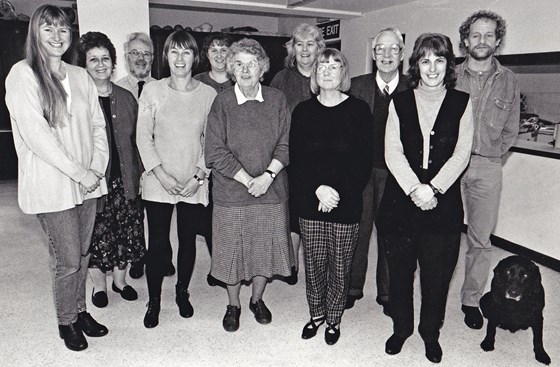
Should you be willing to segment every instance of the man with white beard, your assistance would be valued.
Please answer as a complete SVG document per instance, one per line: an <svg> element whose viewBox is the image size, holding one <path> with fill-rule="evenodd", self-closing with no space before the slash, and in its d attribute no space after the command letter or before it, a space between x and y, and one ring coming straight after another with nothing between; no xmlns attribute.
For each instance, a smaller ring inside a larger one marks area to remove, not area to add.
<svg viewBox="0 0 560 367"><path fill-rule="evenodd" d="M475 13L465 20L460 27L460 48L466 55L465 61L456 68L457 82L456 89L470 93L474 115L474 137L470 162L461 180L462 193L468 227L467 236L467 250L465 264L465 278L461 294L462 310L465 315L464 321L469 328L480 329L483 325L483 319L479 309L479 301L484 292L489 275L491 259L491 247L490 236L496 225L502 184L502 157L506 154L517 138L520 118L520 94L518 82L514 73L501 65L494 56L506 33L506 24L503 18L494 12L482 10Z"/></svg>
<svg viewBox="0 0 560 367"><path fill-rule="evenodd" d="M129 34L124 45L124 52L129 74L114 83L128 90L138 99L145 84L154 80L151 76L152 63L154 58L153 51L153 44L150 38L147 34L141 32L137 32Z"/></svg>

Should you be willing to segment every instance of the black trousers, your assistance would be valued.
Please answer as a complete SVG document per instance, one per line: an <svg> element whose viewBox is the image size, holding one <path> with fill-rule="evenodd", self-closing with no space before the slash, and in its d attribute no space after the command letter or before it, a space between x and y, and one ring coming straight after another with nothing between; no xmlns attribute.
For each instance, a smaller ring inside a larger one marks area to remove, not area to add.
<svg viewBox="0 0 560 367"><path fill-rule="evenodd" d="M385 235L386 251L389 267L390 282L389 289L389 296L391 304L391 313L393 320L394 334L406 338L413 334L414 324L413 293L414 274L419 262L420 268L421 295L422 299L420 316L419 333L425 342L433 342L439 340L439 331L443 323L449 286L458 258L460 243L460 233L455 234L421 234L405 236L395 235Z"/></svg>
<svg viewBox="0 0 560 367"><path fill-rule="evenodd" d="M163 279L168 269L168 265L171 261L172 253L170 238L170 229L173 210L177 207L177 223L178 243L177 266L177 283L183 287L188 288L193 272L196 256L196 237L199 221L203 216L204 205L198 204L189 204L180 202L175 205L167 203L145 201L147 215L149 238L148 252L146 258L146 274L149 296L159 298L161 293Z"/></svg>

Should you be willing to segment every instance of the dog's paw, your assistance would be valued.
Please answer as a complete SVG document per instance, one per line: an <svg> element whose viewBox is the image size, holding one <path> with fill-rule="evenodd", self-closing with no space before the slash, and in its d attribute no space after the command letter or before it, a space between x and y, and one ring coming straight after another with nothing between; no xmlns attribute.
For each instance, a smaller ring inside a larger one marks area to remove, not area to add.
<svg viewBox="0 0 560 367"><path fill-rule="evenodd" d="M487 352L495 350L494 349L494 340L484 339L480 345L483 350Z"/></svg>
<svg viewBox="0 0 560 367"><path fill-rule="evenodd" d="M548 365L551 363L551 360L549 356L543 348L541 348L535 350L535 359L541 363Z"/></svg>

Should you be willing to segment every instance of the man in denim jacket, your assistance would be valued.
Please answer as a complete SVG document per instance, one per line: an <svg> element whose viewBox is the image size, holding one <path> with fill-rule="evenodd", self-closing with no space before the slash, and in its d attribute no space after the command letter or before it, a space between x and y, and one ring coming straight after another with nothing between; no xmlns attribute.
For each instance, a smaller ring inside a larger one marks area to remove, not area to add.
<svg viewBox="0 0 560 367"><path fill-rule="evenodd" d="M465 264L465 278L461 293L462 309L465 314L465 324L472 329L480 329L484 323L479 308L479 301L484 292L490 270L491 252L490 236L496 225L502 184L502 158L517 139L520 117L520 94L517 79L514 73L501 65L494 56L506 33L506 23L502 17L492 11L478 11L465 20L460 27L460 48L466 55L465 61L457 67L457 89L470 93L473 105L474 119L474 137L470 163L461 180L462 191L468 226L467 237L467 250Z"/></svg>

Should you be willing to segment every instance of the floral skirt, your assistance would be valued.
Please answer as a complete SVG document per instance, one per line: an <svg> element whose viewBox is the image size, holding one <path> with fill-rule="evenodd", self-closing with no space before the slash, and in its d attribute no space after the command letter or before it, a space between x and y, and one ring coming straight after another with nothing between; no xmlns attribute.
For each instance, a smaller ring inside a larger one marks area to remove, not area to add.
<svg viewBox="0 0 560 367"><path fill-rule="evenodd" d="M146 255L146 249L144 233L144 215L142 203L140 197L130 200L125 197L123 185L121 177L114 177L109 183L103 211L97 213L91 242L89 268L98 268L104 272L112 270L116 267L121 270L125 269L128 263L137 263Z"/></svg>

